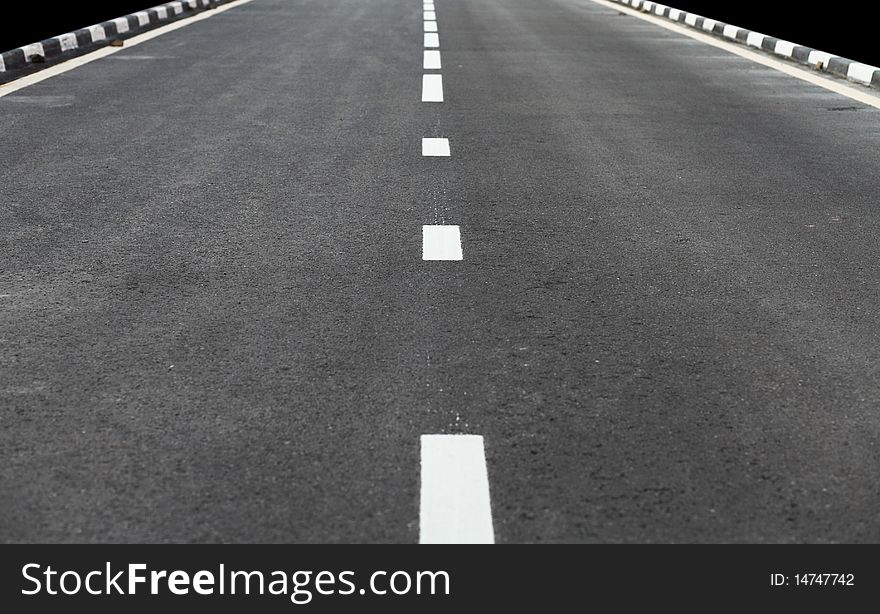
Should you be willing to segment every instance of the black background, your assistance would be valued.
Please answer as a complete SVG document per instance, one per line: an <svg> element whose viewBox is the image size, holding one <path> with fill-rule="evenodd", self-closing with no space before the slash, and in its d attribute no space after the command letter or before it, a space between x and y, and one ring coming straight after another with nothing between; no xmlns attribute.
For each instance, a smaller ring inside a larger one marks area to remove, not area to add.
<svg viewBox="0 0 880 614"><path fill-rule="evenodd" d="M880 65L880 47L875 17L877 2L873 0L853 0L849 2L810 8L809 3L774 0L670 0L667 4L674 7L796 43L873 65ZM6 50L154 6L162 3L155 0L82 0L27 2L19 0L9 0L5 5L5 14L0 15L0 49Z"/></svg>

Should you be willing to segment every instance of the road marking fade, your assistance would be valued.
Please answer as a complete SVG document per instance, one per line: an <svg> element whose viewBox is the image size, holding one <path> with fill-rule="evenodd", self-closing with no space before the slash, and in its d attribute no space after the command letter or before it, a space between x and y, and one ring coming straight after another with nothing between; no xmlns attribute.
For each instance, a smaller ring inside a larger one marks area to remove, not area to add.
<svg viewBox="0 0 880 614"><path fill-rule="evenodd" d="M422 259L426 261L458 261L463 260L460 232L460 227L456 225L423 225Z"/></svg>
<svg viewBox="0 0 880 614"><path fill-rule="evenodd" d="M488 478L483 437L475 435L422 435L421 442L420 544L494 544L494 539Z"/></svg>

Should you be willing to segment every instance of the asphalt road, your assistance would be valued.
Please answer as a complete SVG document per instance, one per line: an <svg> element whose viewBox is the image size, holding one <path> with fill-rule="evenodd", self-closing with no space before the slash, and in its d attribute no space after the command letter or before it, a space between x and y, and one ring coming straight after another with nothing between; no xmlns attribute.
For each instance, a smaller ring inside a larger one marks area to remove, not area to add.
<svg viewBox="0 0 880 614"><path fill-rule="evenodd" d="M495 542L880 542L880 210L880 110L587 0L436 0L445 102L422 103L422 0L257 0L0 98L0 542L415 542L419 540L420 435L464 432L484 437ZM422 261L423 224L460 225L463 261ZM449 137L450 158L421 157L422 137Z"/></svg>

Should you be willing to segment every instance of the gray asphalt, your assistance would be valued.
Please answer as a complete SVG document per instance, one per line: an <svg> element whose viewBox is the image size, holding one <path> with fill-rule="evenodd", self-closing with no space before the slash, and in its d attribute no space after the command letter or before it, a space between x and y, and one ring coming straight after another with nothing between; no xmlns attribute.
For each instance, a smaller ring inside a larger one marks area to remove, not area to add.
<svg viewBox="0 0 880 614"><path fill-rule="evenodd" d="M496 542L880 542L880 271L880 111L588 0L437 0L446 102L421 104L422 10L421 0L258 0L0 98L0 542L417 542L420 434L472 432L485 438ZM460 224L464 257L462 262L421 261L421 224ZM452 158L421 158L424 136L448 136Z"/></svg>

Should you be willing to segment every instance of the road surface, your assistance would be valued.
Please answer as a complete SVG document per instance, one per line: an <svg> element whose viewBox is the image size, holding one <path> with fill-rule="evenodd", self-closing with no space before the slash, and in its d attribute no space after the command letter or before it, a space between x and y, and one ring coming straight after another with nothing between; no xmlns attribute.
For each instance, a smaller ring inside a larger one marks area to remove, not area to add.
<svg viewBox="0 0 880 614"><path fill-rule="evenodd" d="M880 110L590 0L435 0L442 69L423 69L423 0L255 0L0 98L0 542L419 542L422 435L482 436L495 542L874 542L880 541L880 199ZM460 228L461 260L423 260L424 225ZM422 102L422 75L442 74L443 102ZM448 138L450 156L422 156L422 138Z"/></svg>

